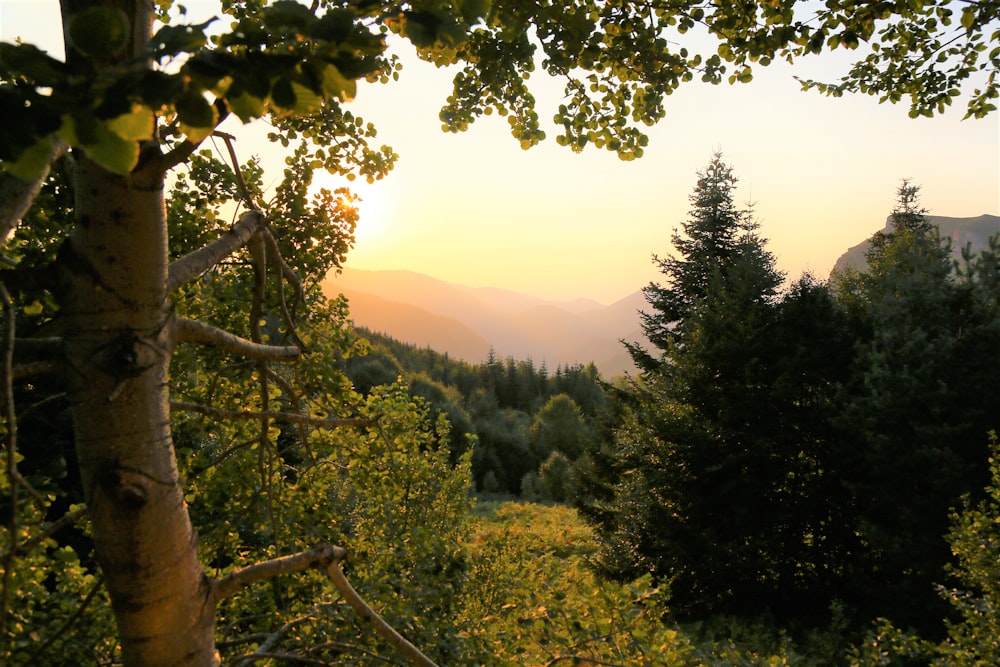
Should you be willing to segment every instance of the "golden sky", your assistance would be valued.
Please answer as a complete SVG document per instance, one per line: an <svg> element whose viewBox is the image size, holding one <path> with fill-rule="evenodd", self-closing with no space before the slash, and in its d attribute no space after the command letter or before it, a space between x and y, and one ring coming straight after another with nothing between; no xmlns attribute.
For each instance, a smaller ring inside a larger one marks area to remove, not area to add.
<svg viewBox="0 0 1000 667"><path fill-rule="evenodd" d="M839 254L883 226L901 179L907 178L922 186L922 203L932 214L961 217L1000 213L1000 113L981 120L960 120L964 112L961 101L941 118L909 119L906 106L879 105L876 98L858 96L837 99L801 92L792 75L835 78L847 61L826 56L791 67L781 65L758 71L752 83L735 87L691 83L666 100L667 117L650 131L650 144L643 159L628 163L598 149L575 154L554 144L555 128L546 127L551 139L526 152L507 133L506 121L496 116L482 118L463 134L443 134L437 112L450 91L452 73L412 59L404 50L405 67L399 82L383 86L363 84L349 109L379 127L379 141L391 145L401 157L395 171L373 186L351 184L365 199L356 246L348 258L348 266L363 269L405 269L472 286L496 286L561 300L586 296L609 304L657 278L649 256L671 252L670 233L685 220L697 172L720 149L741 179L740 203L752 200L769 248L792 279L807 270L825 278ZM59 55L56 0L0 0L0 39L41 42ZM558 105L562 86L538 73L532 80L542 122L549 120ZM240 153L261 152L277 174L283 164L255 139L264 133L252 128L241 131ZM192 22L211 13L211 2L186 1ZM348 183L330 178L323 184L333 188Z"/></svg>

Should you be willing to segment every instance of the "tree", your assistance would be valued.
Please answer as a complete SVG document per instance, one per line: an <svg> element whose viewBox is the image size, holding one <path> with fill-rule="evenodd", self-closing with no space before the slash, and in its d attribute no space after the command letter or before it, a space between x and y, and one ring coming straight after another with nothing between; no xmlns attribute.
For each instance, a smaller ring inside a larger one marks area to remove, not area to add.
<svg viewBox="0 0 1000 667"><path fill-rule="evenodd" d="M958 64L943 79L931 63L923 70L908 61L912 46L934 47L936 35L904 29L932 18L947 26L945 5L879 14L838 5L821 11L819 21L798 19L790 2L708 12L695 5L580 2L531 6L436 0L400 4L315 1L311 7L292 1L222 0L228 24L212 35L209 24L185 25L169 15L171 0L62 0L61 6L67 45L64 62L28 44L0 44L0 110L3 116L0 238L8 238L36 197L53 164L65 165L74 199L72 223L58 229L52 240L60 249L51 265L32 272L8 271L2 281L7 292L46 288L58 310L38 341L13 345L14 310L7 294L5 387L28 371L60 370L72 413L74 438L97 556L110 597L126 664L214 664L214 610L223 595L267 570L250 568L232 579L211 580L201 569L170 428L169 367L181 344L209 344L254 361L257 371L260 432L268 433L272 363L297 359L308 346L297 337L282 292L300 282L284 254L297 252L293 220L265 207L238 176L233 191L246 209L235 225L202 246L185 246L183 257L169 261L179 239L168 229L164 193L167 172L185 163L226 117L269 118L282 145L306 138L312 146L295 157L337 172L378 179L394 162L391 150L368 147L374 131L342 107L357 93L357 81L390 81L397 66L385 53L385 36L398 35L415 45L421 57L436 64L465 63L442 119L449 130L461 130L490 108L508 116L513 135L527 147L544 137L525 79L537 62L529 33L541 43L543 69L567 80L567 99L555 116L564 131L558 141L578 149L591 142L629 159L640 156L646 140L640 128L664 116L663 97L698 74L713 82L722 79L725 58L739 67L732 80L749 79L748 61L800 55L869 38L881 21L889 21L882 39L899 47L880 52L904 69L897 79L862 81L862 90L915 95L914 109L933 110L951 99L952 84L984 66L992 78L969 102L973 116L992 111L994 54L981 65L979 44L996 7L987 3L967 7L957 49ZM246 246L255 269L247 338L174 314L170 299ZM675 25L682 33L700 22L726 42L720 56L705 57L674 49L665 35ZM9 399L5 411L8 471L14 508L18 506L16 415ZM326 548L294 562L296 567L329 563L333 552ZM266 285L272 290L273 320L262 318ZM266 344L265 336L286 337L283 345ZM917 84L904 83L916 67ZM154 32L157 15L166 23Z"/></svg>
<svg viewBox="0 0 1000 667"><path fill-rule="evenodd" d="M539 463L547 459L552 452L559 452L572 460L577 458L587 447L594 436L592 430L585 421L579 407L567 394L556 394L536 413L529 432L534 456Z"/></svg>
<svg viewBox="0 0 1000 667"><path fill-rule="evenodd" d="M922 627L936 627L945 610L934 592L951 557L945 539L950 512L964 494L980 494L987 483L985 437L997 425L997 356L988 350L998 342L996 312L985 295L996 287L988 272L980 273L970 265L956 274L948 242L942 239L919 204L919 188L905 181L898 190L898 201L890 219L891 230L874 236L866 271L837 277L838 298L857 320L859 338L850 381L844 385L843 431L856 444L846 450L844 458L859 515L859 532L868 546L867 561L856 577L864 606L899 623ZM992 264L987 251L979 262L983 268Z"/></svg>
<svg viewBox="0 0 1000 667"><path fill-rule="evenodd" d="M757 234L751 212L738 209L733 202L736 177L718 154L699 176L688 220L674 237L676 256L655 259L666 279L645 289L652 311L643 315L644 332L656 348L651 352L634 343L627 345L643 374L620 393L624 414L615 439L617 452L592 451L588 474L605 477L604 489L587 479L593 499L586 511L606 543L601 562L608 573L624 579L648 573L669 586L669 608L679 616L701 618L714 613L753 615L768 611L778 616L824 614L843 575L843 555L852 545L852 531L845 524L836 467L835 434L830 432L830 405L824 394L835 382L853 343L833 315L833 300L823 286L806 279L799 282L782 302L776 293L782 277Z"/></svg>

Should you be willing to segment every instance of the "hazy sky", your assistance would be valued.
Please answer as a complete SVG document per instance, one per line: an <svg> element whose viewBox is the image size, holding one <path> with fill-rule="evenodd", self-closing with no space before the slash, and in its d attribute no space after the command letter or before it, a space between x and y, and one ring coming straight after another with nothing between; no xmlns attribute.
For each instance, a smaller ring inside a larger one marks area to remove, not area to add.
<svg viewBox="0 0 1000 667"><path fill-rule="evenodd" d="M408 269L462 284L497 286L553 298L591 297L607 304L658 278L649 256L669 253L671 232L685 220L697 173L719 149L741 177L740 201L752 200L779 267L794 278L807 269L824 278L841 252L883 226L902 177L922 185L922 202L933 214L960 217L1000 213L1000 115L962 122L962 103L940 118L910 120L905 106L878 105L876 97L833 98L801 92L792 75L836 77L846 62L829 56L793 67L781 66L758 71L753 83L736 87L691 83L666 101L667 117L650 132L650 144L643 159L628 163L597 149L575 154L554 144L555 128L546 126L551 139L526 152L508 135L506 120L495 116L480 119L464 134L441 133L438 110L450 91L452 73L408 58L400 81L386 86L361 86L351 110L380 128L379 142L390 144L401 157L396 168L382 183L354 186L365 199L357 244L347 260L350 267L369 269ZM58 54L58 3L54 0L0 0L0 40L43 41ZM561 85L538 74L533 79L540 117L546 123L559 103ZM249 129L238 144L241 155L265 151ZM188 1L189 13L194 20L212 4ZM264 157L277 177L283 164L265 152ZM346 184L330 178L324 183L330 187Z"/></svg>

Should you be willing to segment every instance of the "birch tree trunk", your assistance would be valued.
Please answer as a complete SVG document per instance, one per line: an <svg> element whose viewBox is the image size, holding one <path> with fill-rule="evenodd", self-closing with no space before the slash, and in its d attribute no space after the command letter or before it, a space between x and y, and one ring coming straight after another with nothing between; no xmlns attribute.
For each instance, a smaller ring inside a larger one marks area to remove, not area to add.
<svg viewBox="0 0 1000 667"><path fill-rule="evenodd" d="M173 329L167 291L167 236L163 169L156 164L157 147L150 146L154 153L126 177L108 172L77 151L74 157L75 228L60 252L58 301L64 348L65 376L73 417L75 441L97 557L110 594L126 666L217 664L213 633L214 602L197 558L197 539L190 522L175 459L170 426L168 377ZM148 0L116 0L112 2L62 0L63 18L67 26L74 13L94 4L114 5L124 11L133 27L128 53L140 54L151 34L153 3ZM67 60L72 63L84 57L67 46ZM92 60L87 66L102 66Z"/></svg>
<svg viewBox="0 0 1000 667"><path fill-rule="evenodd" d="M191 526L174 457L169 418L168 368L171 351L171 317L166 294L167 258L162 178L154 175L153 182L113 175L83 158L76 171L76 228L60 255L60 305L64 334L66 379L73 416L75 440L98 559L111 598L127 665L205 665L214 663L213 623L214 607L197 558L195 534Z"/></svg>

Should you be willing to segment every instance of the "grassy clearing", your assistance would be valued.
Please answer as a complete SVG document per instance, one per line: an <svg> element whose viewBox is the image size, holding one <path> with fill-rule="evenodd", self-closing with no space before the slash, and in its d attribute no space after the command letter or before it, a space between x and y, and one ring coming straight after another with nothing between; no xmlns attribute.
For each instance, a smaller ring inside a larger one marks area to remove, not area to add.
<svg viewBox="0 0 1000 667"><path fill-rule="evenodd" d="M662 594L647 577L628 584L598 581L587 563L596 549L592 533L573 509L563 506L513 502L488 501L477 503L468 543L470 585L462 602L469 623L465 634L477 648L477 663L484 665L579 665L592 664L629 666L731 666L824 665L843 664L844 647L833 632L811 636L808 654L800 650L788 637L767 627L724 619L685 627L668 623Z"/></svg>

